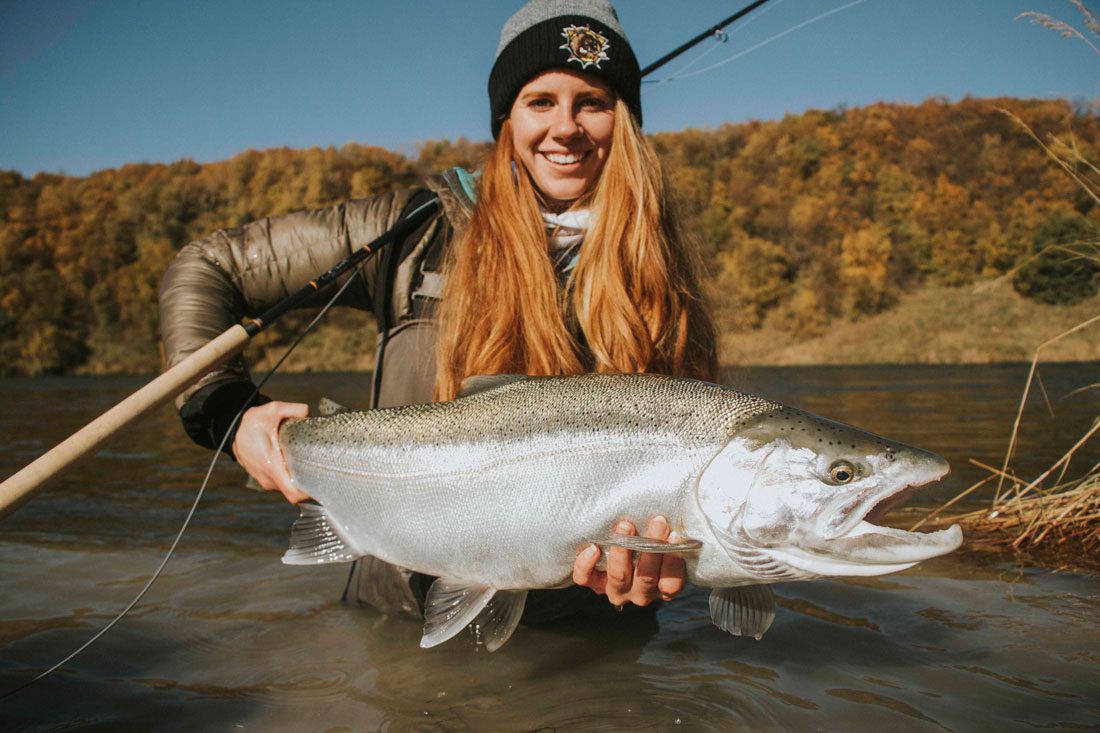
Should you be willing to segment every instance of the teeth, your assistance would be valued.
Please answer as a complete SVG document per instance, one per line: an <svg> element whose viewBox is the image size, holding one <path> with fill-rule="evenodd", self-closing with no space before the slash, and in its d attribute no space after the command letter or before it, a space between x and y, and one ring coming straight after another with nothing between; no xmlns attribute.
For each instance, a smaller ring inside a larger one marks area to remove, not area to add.
<svg viewBox="0 0 1100 733"><path fill-rule="evenodd" d="M552 162L558 164L572 164L580 161L583 156L574 154L552 154L548 153L544 155Z"/></svg>

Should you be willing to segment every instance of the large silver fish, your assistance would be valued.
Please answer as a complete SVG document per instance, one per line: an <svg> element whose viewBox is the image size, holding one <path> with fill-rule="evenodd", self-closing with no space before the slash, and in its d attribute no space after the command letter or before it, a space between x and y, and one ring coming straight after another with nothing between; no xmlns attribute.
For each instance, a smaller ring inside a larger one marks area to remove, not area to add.
<svg viewBox="0 0 1100 733"><path fill-rule="evenodd" d="M589 374L546 378L514 376L478 377L468 380L463 395L451 402L352 412L284 423L279 436L293 478L317 503L304 503L283 562L294 564L346 561L366 555L437 577L427 596L422 647L435 646L474 622L490 651L505 643L518 623L528 589L567 586L576 555L590 542L652 552L682 552L689 582L713 588L710 605L713 622L728 632L760 637L775 618L769 583L834 576L872 576L898 571L958 548L963 538L958 526L925 535L877 526L866 520L902 498L906 489L943 478L950 467L938 456L736 390L699 381L660 376ZM677 544L615 534L611 530L624 517L641 527L655 514L663 514L685 541Z"/></svg>

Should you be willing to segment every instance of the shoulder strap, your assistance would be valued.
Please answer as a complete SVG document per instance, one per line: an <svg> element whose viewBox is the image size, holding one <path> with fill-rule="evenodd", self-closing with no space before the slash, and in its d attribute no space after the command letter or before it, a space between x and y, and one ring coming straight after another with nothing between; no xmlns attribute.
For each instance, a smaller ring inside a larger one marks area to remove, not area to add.
<svg viewBox="0 0 1100 733"><path fill-rule="evenodd" d="M439 175L430 177L426 183L429 189L439 196L444 212L444 216L449 218L452 224L456 223L461 227L471 216L476 205L477 187L480 171L471 173L460 167L452 167ZM420 264L420 284L413 293L414 302L422 302L426 300L439 300L442 296L444 281L442 270L442 247L428 254Z"/></svg>
<svg viewBox="0 0 1100 733"><path fill-rule="evenodd" d="M394 242L382 252L382 261L374 294L374 311L378 327L378 333L383 336L396 324L392 304L392 290L398 266L408 253L409 249L419 242L427 230L438 218L438 214L427 220L402 241ZM423 205L436 196L429 189L417 189L401 211L399 219Z"/></svg>
<svg viewBox="0 0 1100 733"><path fill-rule="evenodd" d="M460 167L453 167L443 172L442 177L448 187L468 216L471 214L476 203L477 180L480 176L480 169L473 174Z"/></svg>

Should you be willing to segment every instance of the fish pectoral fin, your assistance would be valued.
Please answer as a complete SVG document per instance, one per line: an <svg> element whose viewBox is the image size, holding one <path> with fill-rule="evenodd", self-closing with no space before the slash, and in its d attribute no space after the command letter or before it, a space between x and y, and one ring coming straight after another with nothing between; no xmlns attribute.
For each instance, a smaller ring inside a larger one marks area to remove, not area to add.
<svg viewBox="0 0 1100 733"><path fill-rule="evenodd" d="M527 379L527 375L511 374L502 375L483 375L471 376L464 379L456 399L466 397L502 386Z"/></svg>
<svg viewBox="0 0 1100 733"><path fill-rule="evenodd" d="M638 552L654 553L693 552L699 551L704 544L700 541L689 538L683 538L675 543L664 540L614 533L609 533L603 537L586 541L602 546L615 546Z"/></svg>
<svg viewBox="0 0 1100 733"><path fill-rule="evenodd" d="M775 619L775 605L773 592L768 585L750 585L737 587L717 588L713 589L709 601L712 622L721 629L736 636L751 636L759 641Z"/></svg>
<svg viewBox="0 0 1100 733"><path fill-rule="evenodd" d="M489 652L496 651L508 640L518 625L524 609L528 590L499 590L490 600L472 622L477 632L478 641L483 644Z"/></svg>
<svg viewBox="0 0 1100 733"><path fill-rule="evenodd" d="M339 403L327 397L321 397L318 402L318 416L327 417L351 411L350 408L346 407Z"/></svg>
<svg viewBox="0 0 1100 733"><path fill-rule="evenodd" d="M312 501L303 501L298 504L300 516L291 527L290 547L282 557L282 563L290 565L309 565L351 561L364 554L356 549L331 520L326 509L321 505Z"/></svg>
<svg viewBox="0 0 1100 733"><path fill-rule="evenodd" d="M425 620L420 647L425 648L433 647L453 637L474 620L486 607L497 591L493 588L482 584L440 578L435 580L429 589L425 600L424 613Z"/></svg>

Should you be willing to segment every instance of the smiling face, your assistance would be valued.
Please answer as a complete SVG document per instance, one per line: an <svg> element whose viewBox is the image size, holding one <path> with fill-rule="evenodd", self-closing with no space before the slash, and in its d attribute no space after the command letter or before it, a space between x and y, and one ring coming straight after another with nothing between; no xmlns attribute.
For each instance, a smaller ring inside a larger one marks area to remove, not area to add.
<svg viewBox="0 0 1100 733"><path fill-rule="evenodd" d="M547 204L552 207L564 207L587 192L598 178L610 151L614 124L614 94L609 86L594 76L568 70L553 70L536 75L519 91L510 113L514 146L517 154Z"/></svg>

